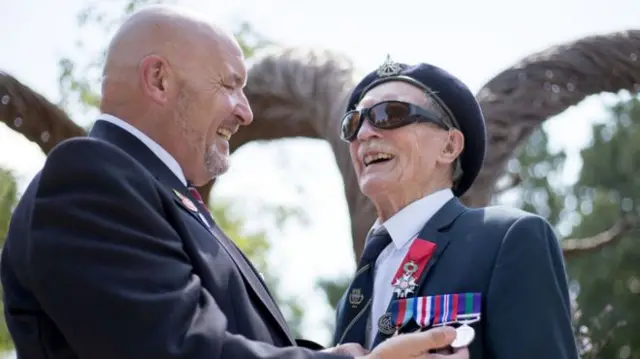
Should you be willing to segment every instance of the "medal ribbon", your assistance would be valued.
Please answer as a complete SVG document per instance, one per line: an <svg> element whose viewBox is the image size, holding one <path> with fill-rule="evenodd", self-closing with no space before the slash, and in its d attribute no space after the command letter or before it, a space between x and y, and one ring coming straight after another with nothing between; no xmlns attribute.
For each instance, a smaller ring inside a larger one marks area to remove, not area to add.
<svg viewBox="0 0 640 359"><path fill-rule="evenodd" d="M445 325L453 323L461 323L479 320L481 313L481 293L463 293L461 294L451 294L412 298L415 300L413 318L416 323L423 328L429 326Z"/></svg>
<svg viewBox="0 0 640 359"><path fill-rule="evenodd" d="M415 310L416 298L408 298L406 299L396 300L391 303L390 314L395 327L399 329L408 323L412 319Z"/></svg>
<svg viewBox="0 0 640 359"><path fill-rule="evenodd" d="M426 327L431 324L432 315L433 297L418 297L415 309L414 321L422 328Z"/></svg>
<svg viewBox="0 0 640 359"><path fill-rule="evenodd" d="M395 281L400 279L406 273L405 267L407 264L412 263L416 265L415 270L412 274L413 278L417 281L425 268L427 263L435 251L436 247L435 243L418 238L416 238L413 242L407 254L399 266L393 279L390 285L394 285Z"/></svg>

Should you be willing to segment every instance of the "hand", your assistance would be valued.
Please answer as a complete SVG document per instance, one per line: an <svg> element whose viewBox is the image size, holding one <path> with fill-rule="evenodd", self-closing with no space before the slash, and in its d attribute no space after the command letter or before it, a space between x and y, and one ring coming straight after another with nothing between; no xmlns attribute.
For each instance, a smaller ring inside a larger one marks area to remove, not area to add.
<svg viewBox="0 0 640 359"><path fill-rule="evenodd" d="M321 351L323 352L332 354L345 355L351 356L358 357L365 355L370 352L357 343L346 343L333 347ZM457 358L451 358L454 359L459 359Z"/></svg>
<svg viewBox="0 0 640 359"><path fill-rule="evenodd" d="M440 350L436 351L437 352L433 354L429 354L425 357L428 359L469 359L470 357L468 348L453 349L449 348L448 350Z"/></svg>
<svg viewBox="0 0 640 359"><path fill-rule="evenodd" d="M411 359L422 358L427 359L440 358L431 356L440 354L429 354L429 351L444 348L450 345L454 340L456 336L456 332L454 328L450 327L438 327L426 331L400 335L391 338L383 342L368 355L355 358L360 359ZM458 357L450 357L444 356L448 359L464 359L464 356Z"/></svg>

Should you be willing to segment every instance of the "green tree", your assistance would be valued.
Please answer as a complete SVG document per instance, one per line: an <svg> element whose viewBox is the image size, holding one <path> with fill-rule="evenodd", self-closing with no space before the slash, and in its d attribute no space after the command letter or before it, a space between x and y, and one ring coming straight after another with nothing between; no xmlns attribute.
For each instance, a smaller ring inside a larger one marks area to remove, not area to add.
<svg viewBox="0 0 640 359"><path fill-rule="evenodd" d="M3 244L7 234L12 211L17 201L17 186L16 181L11 172L5 169L0 168L0 246ZM4 316L4 312L0 312L0 317L1 321L0 326L0 351L6 351L12 347L12 341L5 323ZM0 301L4 300L0 296Z"/></svg>
<svg viewBox="0 0 640 359"><path fill-rule="evenodd" d="M0 244L3 244L7 234L11 215L12 212L17 200L17 186L15 178L10 171L0 168Z"/></svg>
<svg viewBox="0 0 640 359"><path fill-rule="evenodd" d="M592 352L603 358L616 357L634 359L640 359L640 264L640 245L637 231L633 230L619 236L617 244L569 261L569 273L580 284L580 295L577 299L583 314L578 322L582 331L590 337L589 347L593 347ZM637 98L622 100L611 109L610 121L592 127L592 145L581 152L584 167L573 189L575 212L580 218L571 236L585 236L604 231L622 218L637 218L640 213L640 130L640 102Z"/></svg>
<svg viewBox="0 0 640 359"><path fill-rule="evenodd" d="M607 246L566 259L572 292L575 297L575 318L576 335L585 358L617 358L640 359L640 303L638 299L640 292L640 247L637 230L616 231L615 223L626 223L628 218L632 219L631 226L640 213L640 177L640 102L634 98L630 100L623 100L611 109L611 118L607 121L593 126L591 144L581 152L582 167L578 180L569 186L560 182L565 156L563 152L549 153L547 133L542 129L537 130L515 159L510 162L508 176L504 181L510 189L504 193L503 198L516 198L516 205L526 210L544 215L558 229L561 237L581 238L618 241L615 246Z"/></svg>

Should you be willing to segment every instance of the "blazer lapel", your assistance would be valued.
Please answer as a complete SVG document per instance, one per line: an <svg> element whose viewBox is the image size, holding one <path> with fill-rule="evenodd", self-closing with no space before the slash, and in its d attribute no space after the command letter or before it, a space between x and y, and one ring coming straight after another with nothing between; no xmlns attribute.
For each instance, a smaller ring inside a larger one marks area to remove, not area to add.
<svg viewBox="0 0 640 359"><path fill-rule="evenodd" d="M191 215L210 232L213 234L212 230L212 226L210 222L206 219L205 215L199 207L188 195L186 189L180 188L180 190L174 188L173 190L174 199L185 211Z"/></svg>
<svg viewBox="0 0 640 359"><path fill-rule="evenodd" d="M258 272L249 260L244 254L222 231L215 223L212 227L212 232L216 238L229 254L232 259L240 269L240 271L245 280L257 295L272 316L280 326L283 332L293 345L295 342L295 338L291 337L288 325L278 306L265 283Z"/></svg>
<svg viewBox="0 0 640 359"><path fill-rule="evenodd" d="M445 251L450 243L451 237L446 232L456 219L465 212L466 207L460 203L457 198L453 198L444 205L425 225L418 235L415 240L424 240L434 243L436 246L435 250L427 262L423 271L420 276L416 281L417 287L406 298L416 297L420 293L420 289L426 282L430 271ZM374 347L389 336L378 331L375 339L372 345ZM396 293L394 293L387 307L387 313L391 308L391 303L395 300L399 299Z"/></svg>
<svg viewBox="0 0 640 359"><path fill-rule="evenodd" d="M172 173L170 169L143 143L127 131L113 124L103 121L97 121L88 136L102 139L117 146L135 159L155 176L157 180L172 190L175 202L190 215L197 219L221 245L233 260L249 287L258 297L272 317L279 325L282 332L291 343L291 345L295 345L295 340L290 335L287 323L262 279L247 258L217 226L207 211L192 199L184 183Z"/></svg>
<svg viewBox="0 0 640 359"><path fill-rule="evenodd" d="M207 210L200 204L191 199L186 188L181 188L181 190L174 189L175 200L183 209L195 218L211 233L214 238L224 249L235 263L239 270L245 281L261 301L273 318L279 325L284 335L294 344L295 340L291 336L289 332L288 325L266 285L255 268L244 254L224 233L217 225Z"/></svg>
<svg viewBox="0 0 640 359"><path fill-rule="evenodd" d="M439 211L432 218L423 228L417 238L435 243L436 247L435 251L427 263L426 267L417 282L418 286L411 296L415 296L419 293L419 289L424 284L428 277L430 271L437 262L447 248L452 238L446 233L448 229L457 218L465 212L466 208L461 204L457 198L453 198Z"/></svg>

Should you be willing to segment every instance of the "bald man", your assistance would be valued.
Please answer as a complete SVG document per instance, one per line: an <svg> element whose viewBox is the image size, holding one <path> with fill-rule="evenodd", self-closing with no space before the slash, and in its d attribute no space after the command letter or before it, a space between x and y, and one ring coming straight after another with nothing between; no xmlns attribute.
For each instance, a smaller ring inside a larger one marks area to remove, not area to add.
<svg viewBox="0 0 640 359"><path fill-rule="evenodd" d="M220 229L192 187L202 185L228 170L229 139L240 127L251 124L253 116L243 91L247 73L241 49L233 37L195 15L176 8L155 5L136 13L123 24L109 46L104 72L101 114L88 137L67 140L51 151L42 169L31 182L15 210L2 254L1 273L5 304L5 317L20 359L84 358L88 359L243 358L325 359L363 357L367 354L358 343L325 349L308 342L294 340L283 316L258 273L242 253ZM448 328L393 338L365 357L373 359L427 357L424 351L449 345L456 335Z"/></svg>

